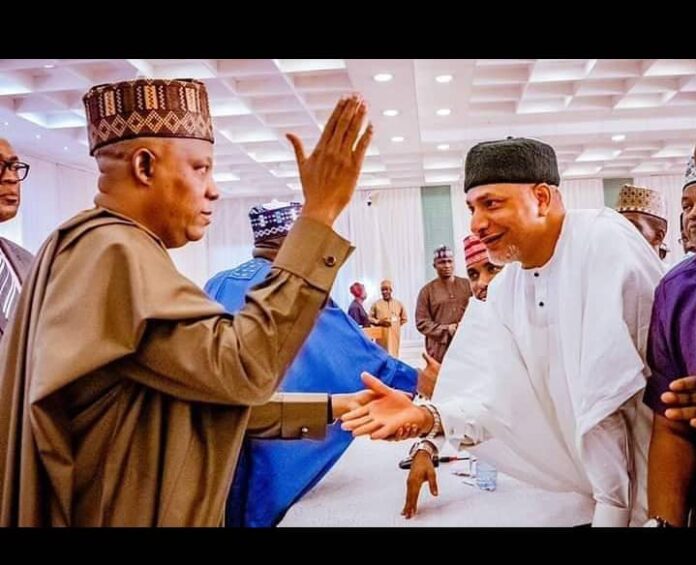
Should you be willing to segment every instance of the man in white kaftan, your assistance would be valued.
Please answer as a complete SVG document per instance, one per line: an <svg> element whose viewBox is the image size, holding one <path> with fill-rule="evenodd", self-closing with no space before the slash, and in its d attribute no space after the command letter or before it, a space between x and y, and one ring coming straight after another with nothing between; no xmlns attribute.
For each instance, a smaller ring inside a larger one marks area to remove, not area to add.
<svg viewBox="0 0 696 565"><path fill-rule="evenodd" d="M585 493L596 501L593 526L639 525L646 519L645 476L651 417L639 401L648 371L644 361L654 291L664 268L641 234L611 209L565 211L557 187L559 181L554 149L535 140L510 139L476 145L468 155L465 187L468 203L473 210L472 231L486 243L493 262L512 262L489 286L487 303L472 303L444 360L432 406L414 407L366 377L365 383L385 396L344 416L344 426L356 434L371 433L373 438L400 437L415 426L431 440L440 433L457 447L466 447L512 476L546 489ZM508 202L516 190L530 190L533 205L512 222ZM399 402L403 408L398 417L392 414ZM512 237L526 232L525 241Z"/></svg>

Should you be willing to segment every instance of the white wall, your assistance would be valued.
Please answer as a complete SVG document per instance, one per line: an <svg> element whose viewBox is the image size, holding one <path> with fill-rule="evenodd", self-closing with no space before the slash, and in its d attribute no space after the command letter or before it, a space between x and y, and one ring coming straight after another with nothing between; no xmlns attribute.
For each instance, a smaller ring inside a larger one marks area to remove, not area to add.
<svg viewBox="0 0 696 565"><path fill-rule="evenodd" d="M20 224L15 228L21 235L13 239L33 253L37 251L50 232L79 211L93 207L93 198L96 193L97 171L86 171L54 163L28 155L24 158L31 166L29 176L22 183L22 198L20 210L21 217L12 221Z"/></svg>

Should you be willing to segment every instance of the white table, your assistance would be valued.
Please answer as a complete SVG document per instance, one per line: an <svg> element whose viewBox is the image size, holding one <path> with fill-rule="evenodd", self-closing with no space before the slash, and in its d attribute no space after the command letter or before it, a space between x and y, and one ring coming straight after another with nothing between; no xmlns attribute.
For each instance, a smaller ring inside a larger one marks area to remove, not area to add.
<svg viewBox="0 0 696 565"><path fill-rule="evenodd" d="M455 466L461 469L463 464L459 462L442 464L438 469L439 497L430 495L427 483L422 487L417 514L408 521L400 515L405 499L405 483L408 471L398 469L398 462L406 456L410 442L387 442L358 438L351 445L331 471L309 492L289 510L279 527L294 527L340 526L349 527L382 526L503 526L571 526L592 521L593 501L577 493L564 493L541 490L499 473L497 490L490 493L464 483L466 479L451 473Z"/></svg>

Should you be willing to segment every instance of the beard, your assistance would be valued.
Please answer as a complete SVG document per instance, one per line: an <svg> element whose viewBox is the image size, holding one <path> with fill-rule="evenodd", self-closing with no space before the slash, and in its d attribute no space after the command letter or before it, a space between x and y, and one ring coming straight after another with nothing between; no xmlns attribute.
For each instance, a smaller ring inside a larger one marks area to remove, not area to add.
<svg viewBox="0 0 696 565"><path fill-rule="evenodd" d="M510 243L505 245L500 250L488 250L489 255L491 262L497 265L503 265L514 262L520 261L521 249L515 244Z"/></svg>

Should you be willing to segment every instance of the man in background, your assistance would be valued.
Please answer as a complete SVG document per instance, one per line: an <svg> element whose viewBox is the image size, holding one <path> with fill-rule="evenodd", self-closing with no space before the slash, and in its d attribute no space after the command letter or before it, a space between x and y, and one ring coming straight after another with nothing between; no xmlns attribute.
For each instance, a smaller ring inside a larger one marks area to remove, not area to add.
<svg viewBox="0 0 696 565"><path fill-rule="evenodd" d="M371 326L369 316L366 311L363 304L367 296L366 288L361 282L355 282L350 288L350 293L354 298L349 307L348 314L359 326L364 328Z"/></svg>
<svg viewBox="0 0 696 565"><path fill-rule="evenodd" d="M380 290L382 298L373 304L370 311L370 320L373 325L389 328L389 354L398 358L400 349L401 326L407 322L407 317L406 310L401 302L393 297L393 286L391 280L383 280L380 285Z"/></svg>
<svg viewBox="0 0 696 565"><path fill-rule="evenodd" d="M329 427L327 435L322 441L304 440L284 442L268 439L246 438L226 508L226 524L230 526L265 527L275 526L282 518L289 507L298 500L331 469L351 443L352 436L337 424ZM385 383L411 394L415 392L418 371L388 355L382 348L371 342L362 330L330 298L321 310L311 333L283 377L279 390L285 393L329 392L335 397L336 393L350 393L361 389L360 372L368 367ZM294 223L301 214L302 206L296 202L274 202L250 208L249 216L254 237L253 258L236 268L218 273L206 284L205 291L233 315L243 307L247 293L268 276L275 260ZM426 375L433 371L431 367L422 372Z"/></svg>
<svg viewBox="0 0 696 565"><path fill-rule="evenodd" d="M28 275L33 261L33 256L27 251L15 243L0 236L0 340L4 334L18 301L22 286ZM29 172L30 166L20 160L8 140L0 138L0 222L7 222L15 217L19 209L21 198L20 190L21 181L25 180Z"/></svg>
<svg viewBox="0 0 696 565"><path fill-rule="evenodd" d="M616 206L616 210L632 223L658 255L660 259L665 259L668 250L664 241L667 233L668 225L665 202L661 193L653 189L626 184L621 188Z"/></svg>
<svg viewBox="0 0 696 565"><path fill-rule="evenodd" d="M452 250L443 244L435 250L433 256L433 266L437 273L437 277L425 285L420 291L418 296L415 316L417 330L425 336L425 345L427 353L439 362L443 359L460 321L465 311L472 293L469 283L466 279L454 275L454 258Z"/></svg>

